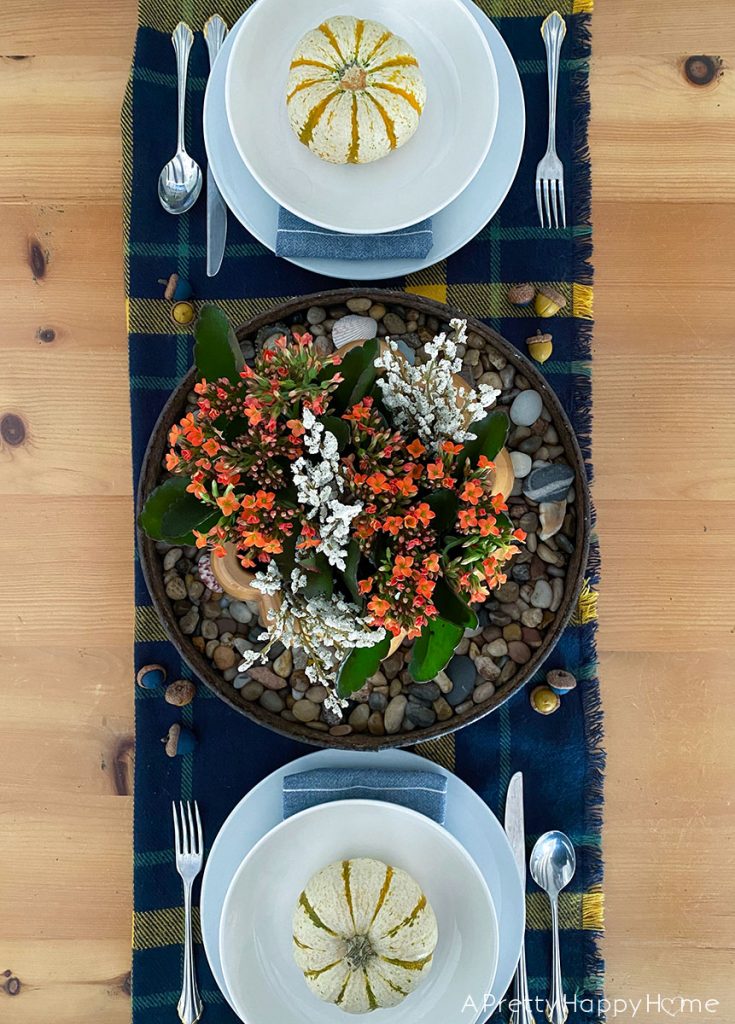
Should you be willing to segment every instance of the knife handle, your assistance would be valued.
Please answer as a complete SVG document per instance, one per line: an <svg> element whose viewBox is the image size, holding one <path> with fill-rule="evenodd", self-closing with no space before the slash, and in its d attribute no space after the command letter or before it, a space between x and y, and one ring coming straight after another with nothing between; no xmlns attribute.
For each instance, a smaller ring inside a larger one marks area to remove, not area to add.
<svg viewBox="0 0 735 1024"><path fill-rule="evenodd" d="M205 24L203 32L209 53L210 69L214 64L215 60L224 40L228 30L225 22L217 13L209 18Z"/></svg>
<svg viewBox="0 0 735 1024"><path fill-rule="evenodd" d="M514 989L514 999L510 1014L511 1024L536 1024L532 1013L531 1008L528 987L525 948L525 937L524 939L518 965L516 969Z"/></svg>

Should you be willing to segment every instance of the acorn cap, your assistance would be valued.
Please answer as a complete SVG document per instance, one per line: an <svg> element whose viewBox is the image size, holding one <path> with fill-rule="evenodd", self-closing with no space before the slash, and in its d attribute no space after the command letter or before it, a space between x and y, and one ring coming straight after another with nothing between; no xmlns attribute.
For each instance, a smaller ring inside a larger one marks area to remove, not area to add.
<svg viewBox="0 0 735 1024"><path fill-rule="evenodd" d="M192 681L184 679L179 679L168 685L164 694L164 698L169 704L180 707L188 705L193 699L196 693L196 689L195 685Z"/></svg>
<svg viewBox="0 0 735 1024"><path fill-rule="evenodd" d="M546 676L546 683L556 694L563 695L575 689L577 685L577 679L570 673L560 669L549 670Z"/></svg>
<svg viewBox="0 0 735 1024"><path fill-rule="evenodd" d="M531 284L518 284L509 288L507 295L508 301L513 305L522 307L530 305L536 294L535 286Z"/></svg>
<svg viewBox="0 0 735 1024"><path fill-rule="evenodd" d="M137 684L143 688L152 690L163 686L166 680L167 673L165 667L155 664L144 666L137 671L136 678Z"/></svg>
<svg viewBox="0 0 735 1024"><path fill-rule="evenodd" d="M181 756L192 752L196 746L196 738L193 732L187 728L175 722L170 728L167 735L162 741L165 745L165 753L169 757Z"/></svg>
<svg viewBox="0 0 735 1024"><path fill-rule="evenodd" d="M543 715L549 715L557 711L561 703L559 695L554 692L551 688L545 685L541 685L534 688L530 695L530 700L532 708L539 713Z"/></svg>
<svg viewBox="0 0 735 1024"><path fill-rule="evenodd" d="M558 291L552 287L544 286L538 290L538 295L546 297L557 305L560 309L565 307L567 304L567 298Z"/></svg>

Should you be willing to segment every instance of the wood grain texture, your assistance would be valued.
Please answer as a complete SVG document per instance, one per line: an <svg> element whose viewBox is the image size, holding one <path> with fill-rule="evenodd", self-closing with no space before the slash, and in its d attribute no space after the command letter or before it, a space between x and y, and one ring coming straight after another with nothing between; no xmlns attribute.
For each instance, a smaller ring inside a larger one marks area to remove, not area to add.
<svg viewBox="0 0 735 1024"><path fill-rule="evenodd" d="M735 351L735 197L733 190L735 90L731 3L661 0L654 7L636 0L601 1L594 19L592 152L594 157L596 254L595 417L596 498L605 569L599 635L608 747L606 828L608 993L611 998L645 999L646 993L720 999L717 1022L735 1023L735 818L732 805L734 728L731 710L735 640L733 593L735 498L733 407ZM135 0L95 6L81 0L5 0L0 27L0 298L0 416L15 414L26 437L19 446L0 445L0 552L5 576L0 592L0 671L4 697L0 719L0 1019L11 1024L54 1020L62 1024L121 1024L129 1019L130 851L129 743L132 730L132 582L128 404L121 245L119 108L128 71L135 24ZM724 74L710 86L694 88L681 73L685 57L695 52L723 57ZM686 1009L676 1019L695 1024L711 1017ZM667 1015L643 1008L636 1021L662 1021ZM80 536L85 542L85 564L78 564Z"/></svg>

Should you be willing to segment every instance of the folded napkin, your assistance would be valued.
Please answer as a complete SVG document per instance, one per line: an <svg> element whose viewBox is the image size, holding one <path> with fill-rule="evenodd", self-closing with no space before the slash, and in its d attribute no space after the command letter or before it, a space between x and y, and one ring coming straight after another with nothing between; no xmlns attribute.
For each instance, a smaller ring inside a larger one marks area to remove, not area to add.
<svg viewBox="0 0 735 1024"><path fill-rule="evenodd" d="M349 799L368 799L394 803L415 810L443 825L445 818L447 777L431 771L346 768L322 768L288 775L283 780L283 813L284 819L310 807L334 801Z"/></svg>
<svg viewBox="0 0 735 1024"><path fill-rule="evenodd" d="M371 235L357 235L331 231L311 224L280 207L276 243L276 255L285 257L329 259L368 260L425 258L433 246L432 223L430 219L398 231Z"/></svg>

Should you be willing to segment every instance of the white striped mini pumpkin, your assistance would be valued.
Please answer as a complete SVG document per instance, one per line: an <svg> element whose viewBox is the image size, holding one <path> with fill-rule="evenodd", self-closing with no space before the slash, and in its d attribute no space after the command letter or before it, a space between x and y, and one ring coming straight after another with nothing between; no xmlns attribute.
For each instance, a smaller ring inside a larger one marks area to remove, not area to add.
<svg viewBox="0 0 735 1024"><path fill-rule="evenodd" d="M336 862L315 873L301 894L293 918L293 954L312 992L324 1001L335 1004L348 1013L358 1014L397 1005L417 986L430 970L438 935L434 912L416 881L406 872L374 859L364 858Z"/></svg>
<svg viewBox="0 0 735 1024"><path fill-rule="evenodd" d="M287 104L290 123L298 138L321 158L334 164L367 163L382 158L409 140L416 130L426 101L426 90L416 56L405 41L377 22L346 16L334 16L305 35L298 44L291 63L287 89Z"/></svg>

